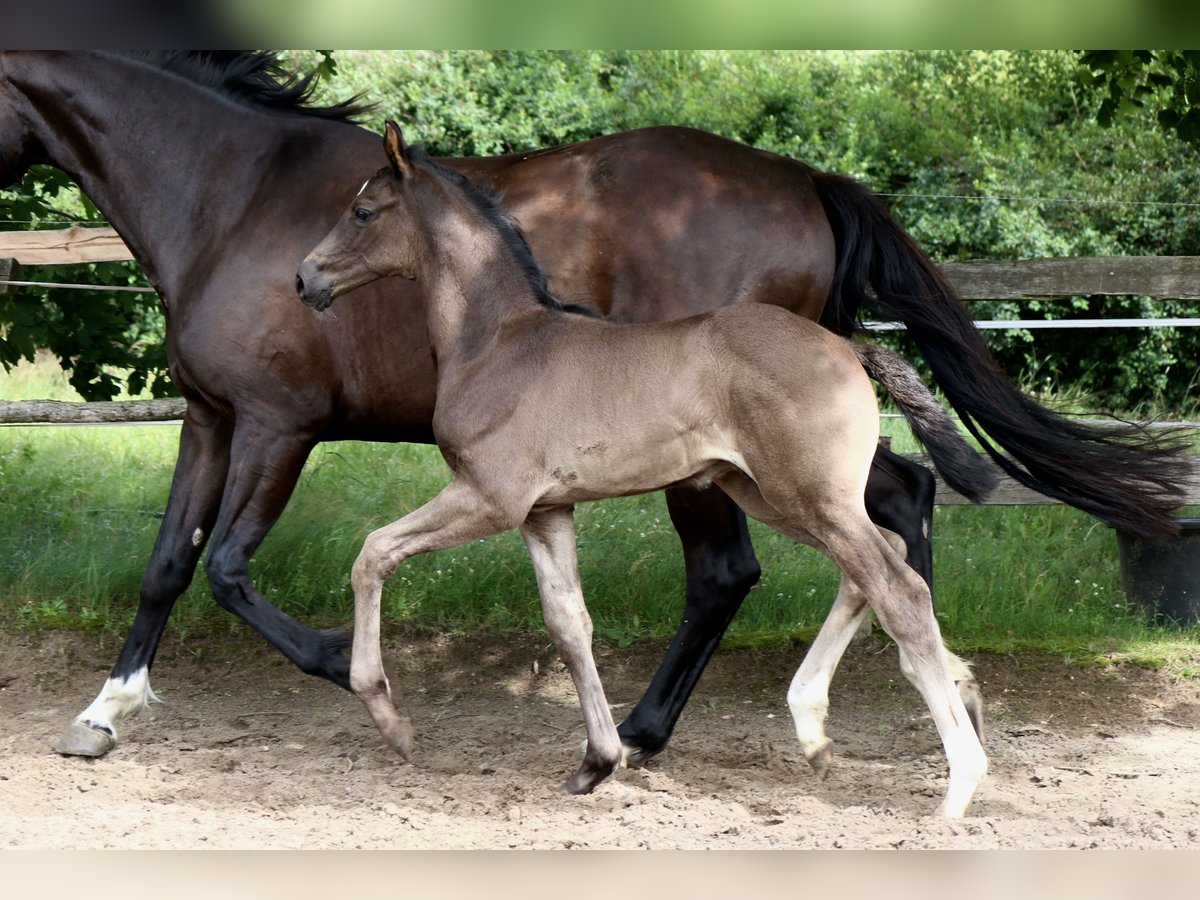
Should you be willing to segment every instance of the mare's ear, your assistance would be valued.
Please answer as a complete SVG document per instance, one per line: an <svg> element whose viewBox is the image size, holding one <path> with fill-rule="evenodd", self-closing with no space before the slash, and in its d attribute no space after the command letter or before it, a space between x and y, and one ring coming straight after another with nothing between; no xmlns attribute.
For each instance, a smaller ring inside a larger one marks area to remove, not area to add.
<svg viewBox="0 0 1200 900"><path fill-rule="evenodd" d="M413 172L413 166L408 156L408 150L399 127L393 120L387 120L385 128L384 142L386 152L393 172L397 178L403 179L411 176Z"/></svg>

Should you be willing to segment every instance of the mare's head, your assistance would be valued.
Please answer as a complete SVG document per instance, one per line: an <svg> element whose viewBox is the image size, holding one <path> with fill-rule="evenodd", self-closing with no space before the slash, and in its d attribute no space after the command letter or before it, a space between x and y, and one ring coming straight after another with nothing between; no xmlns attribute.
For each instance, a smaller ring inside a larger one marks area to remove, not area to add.
<svg viewBox="0 0 1200 900"><path fill-rule="evenodd" d="M413 191L417 179L436 177L422 171L413 161L398 126L390 120L385 127L384 144L389 164L365 183L335 227L304 259L298 271L296 287L301 300L313 309L324 310L340 295L377 279L389 276L416 278L422 258L430 252Z"/></svg>
<svg viewBox="0 0 1200 900"><path fill-rule="evenodd" d="M128 53L48 51L0 51L0 190L17 182L32 164L46 163L66 168L75 179L92 172L99 181L111 183L121 172L99 162L102 156L121 158L130 144L160 147L166 138L199 147L211 129L220 124L194 114L195 132L185 133L177 126L182 110L179 104L212 95L251 109L348 122L368 108L354 99L328 107L311 104L317 73L301 76L287 73L271 52L177 51L135 51ZM163 158L175 160L175 153L162 150ZM127 191L135 196L139 191L126 184ZM131 103L132 93L143 103Z"/></svg>

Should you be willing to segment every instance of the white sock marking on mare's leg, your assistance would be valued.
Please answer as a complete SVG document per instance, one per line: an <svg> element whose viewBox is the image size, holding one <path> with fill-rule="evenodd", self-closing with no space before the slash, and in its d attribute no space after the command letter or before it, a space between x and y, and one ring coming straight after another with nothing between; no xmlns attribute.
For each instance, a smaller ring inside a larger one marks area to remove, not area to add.
<svg viewBox="0 0 1200 900"><path fill-rule="evenodd" d="M116 724L130 715L148 706L151 701L160 702L150 687L147 668L142 668L125 678L109 678L98 696L75 720L81 723L105 731L115 738L117 734Z"/></svg>

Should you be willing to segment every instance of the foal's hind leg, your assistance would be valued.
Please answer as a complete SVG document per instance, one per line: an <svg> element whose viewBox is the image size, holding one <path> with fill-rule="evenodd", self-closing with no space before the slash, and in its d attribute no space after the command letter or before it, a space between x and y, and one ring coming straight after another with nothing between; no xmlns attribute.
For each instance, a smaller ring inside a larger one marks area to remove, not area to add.
<svg viewBox="0 0 1200 900"><path fill-rule="evenodd" d="M887 540L905 557L907 564L922 577L933 592L931 531L936 482L931 472L923 466L912 462L880 446L876 452L868 479L865 498L868 516L879 527L893 533ZM981 692L969 664L946 649L949 665L958 690L971 717L972 723L982 741L984 734L984 712ZM913 671L905 656L900 653L900 668L905 677L912 681Z"/></svg>
<svg viewBox="0 0 1200 900"><path fill-rule="evenodd" d="M587 730L587 748L579 771L563 785L572 794L588 793L616 769L621 760L622 748L601 684L592 653L592 623L584 602L579 580L572 509L568 507L539 511L531 514L520 527L535 569L546 624L575 684Z"/></svg>
<svg viewBox="0 0 1200 900"><path fill-rule="evenodd" d="M836 665L865 613L864 598L874 606L884 627L912 664L914 681L934 715L951 767L951 786L941 812L951 816L962 815L977 784L986 771L986 759L959 694L954 689L948 661L949 655L941 642L928 588L888 543L888 539L859 511L841 501L820 503L808 512L814 522L796 520L778 511L788 503L773 504L766 499L755 482L735 471L719 478L720 486L750 515L803 543L817 547L831 557L843 572L843 582L833 609L792 682L788 697L804 753L820 776L827 772L832 758L824 728L829 683ZM970 735L962 736L959 724L965 724ZM941 682L930 675L933 658L932 670L942 676Z"/></svg>
<svg viewBox="0 0 1200 900"><path fill-rule="evenodd" d="M638 764L664 750L687 700L738 609L761 574L743 514L719 488L680 487L666 491L668 510L682 544L687 582L682 621L649 687L626 720L618 726L627 763ZM929 470L879 446L873 460L864 496L868 514L875 523L902 536L906 561L932 587L931 527L935 481ZM972 679L960 686L965 698L975 697L974 716L982 718L978 692ZM969 668L954 656L959 671L969 674Z"/></svg>
<svg viewBox="0 0 1200 900"><path fill-rule="evenodd" d="M825 736L824 723L828 707L828 691L837 666L848 644L865 620L869 609L867 599L851 580L843 576L835 602L788 689L788 701L799 739L807 759L819 777L825 779L832 763L832 742ZM943 648L949 670L977 733L982 741L979 691L969 666L956 655ZM899 655L901 672L917 687L916 672L901 649ZM880 533L900 556L903 552L903 542L899 536L880 528Z"/></svg>
<svg viewBox="0 0 1200 900"><path fill-rule="evenodd" d="M866 615L868 608L866 599L850 580L843 577L833 605L789 686L787 700L799 742L807 760L819 777L825 780L832 763L832 743L826 735L824 725L828 709L828 694L833 675L847 647Z"/></svg>
<svg viewBox="0 0 1200 900"><path fill-rule="evenodd" d="M938 813L948 817L962 817L987 769L987 759L950 672L927 586L915 576L874 528L858 526L851 520L822 526L819 536L839 567L869 598L884 629L890 634L913 668L913 681L927 703L944 746L950 770L948 788Z"/></svg>

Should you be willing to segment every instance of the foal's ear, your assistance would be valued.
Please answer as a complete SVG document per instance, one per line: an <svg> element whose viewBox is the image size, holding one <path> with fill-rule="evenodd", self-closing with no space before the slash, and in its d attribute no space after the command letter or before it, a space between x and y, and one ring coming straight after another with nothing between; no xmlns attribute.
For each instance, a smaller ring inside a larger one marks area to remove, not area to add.
<svg viewBox="0 0 1200 900"><path fill-rule="evenodd" d="M408 156L408 150L399 127L394 121L388 120L386 123L384 140L385 148L393 173L399 178L403 179L412 175L413 171L413 166Z"/></svg>

